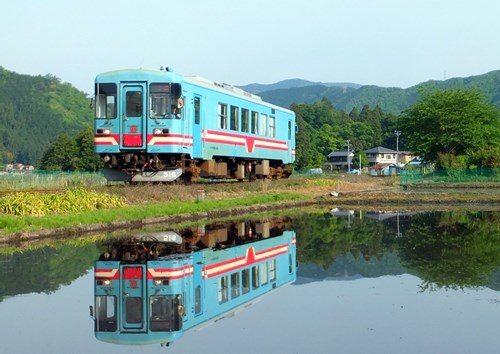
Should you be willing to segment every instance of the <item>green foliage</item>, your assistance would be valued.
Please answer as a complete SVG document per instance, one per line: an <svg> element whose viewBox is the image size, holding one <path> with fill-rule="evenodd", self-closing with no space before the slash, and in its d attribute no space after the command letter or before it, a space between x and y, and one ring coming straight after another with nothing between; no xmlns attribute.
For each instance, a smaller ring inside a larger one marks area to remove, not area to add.
<svg viewBox="0 0 500 354"><path fill-rule="evenodd" d="M8 195L0 198L0 213L9 214L20 216L43 216L51 214L64 214L116 207L122 207L126 205L125 201L120 197L103 193L99 193L80 188L68 189L61 193L54 194L46 193L40 193L20 192Z"/></svg>
<svg viewBox="0 0 500 354"><path fill-rule="evenodd" d="M406 139L408 148L413 152L430 161L437 161L444 167L452 165L456 167L460 165L462 158L458 156L473 156L477 150L487 148L494 151L500 149L500 116L498 110L486 103L481 93L475 90L451 89L444 91L422 91L423 98L404 113L400 122L400 127ZM474 162L489 160L484 156L480 160L476 158ZM454 160L450 160L451 155L458 157Z"/></svg>
<svg viewBox="0 0 500 354"><path fill-rule="evenodd" d="M20 75L0 67L0 162L8 163L17 162L35 165L56 138L63 133L70 135L74 134L86 127L91 128L93 120L92 112L89 108L89 101L86 94L66 83L61 83L59 79L51 75L39 76Z"/></svg>
<svg viewBox="0 0 500 354"><path fill-rule="evenodd" d="M51 171L96 171L102 168L103 162L94 151L94 138L92 129L85 129L78 134L75 138L70 137L64 133L59 136L42 157L39 169Z"/></svg>
<svg viewBox="0 0 500 354"><path fill-rule="evenodd" d="M400 251L402 263L413 270L425 280L422 289L451 288L459 288L483 286L490 278L499 265L500 253L500 234L498 214L487 214L483 217L479 217L474 213L461 213L445 212L441 213L428 213L416 215L411 221L411 226L402 240Z"/></svg>
<svg viewBox="0 0 500 354"><path fill-rule="evenodd" d="M291 108L296 114L298 129L296 137L296 146L297 146L295 167L299 170L305 170L311 168L321 167L325 161L328 154L335 150L347 149L346 140L350 140L350 147L356 154L355 165L359 160L358 154L362 154L362 162L365 166L367 160L363 151L381 144L390 148L396 146L393 131L396 124L396 116L384 113L378 106L372 109L368 106L364 105L361 113L357 113L357 110L353 110L348 114L343 111L337 111L326 98L312 104L293 104ZM404 146L403 142L400 142L400 148ZM391 129L390 133L387 129Z"/></svg>

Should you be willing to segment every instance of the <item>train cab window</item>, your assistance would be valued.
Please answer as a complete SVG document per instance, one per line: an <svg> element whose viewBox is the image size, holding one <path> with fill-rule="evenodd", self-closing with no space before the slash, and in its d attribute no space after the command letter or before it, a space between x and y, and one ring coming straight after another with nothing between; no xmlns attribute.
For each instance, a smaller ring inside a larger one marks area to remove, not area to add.
<svg viewBox="0 0 500 354"><path fill-rule="evenodd" d="M261 135L265 136L269 133L267 132L268 122L268 118L266 114L261 114L260 117L260 126L259 131Z"/></svg>
<svg viewBox="0 0 500 354"><path fill-rule="evenodd" d="M259 128L258 121L259 121L258 119L259 115L258 112L256 112L252 111L251 116L251 133L253 134L257 134L259 133L258 126Z"/></svg>
<svg viewBox="0 0 500 354"><path fill-rule="evenodd" d="M269 119L269 136L272 137L276 137L276 120L275 116L270 116Z"/></svg>
<svg viewBox="0 0 500 354"><path fill-rule="evenodd" d="M240 273L238 272L231 274L231 297L232 299L236 298L240 296Z"/></svg>
<svg viewBox="0 0 500 354"><path fill-rule="evenodd" d="M115 296L107 296L104 295L100 296L96 296L95 302L96 306L95 321L95 330L103 332L113 332L117 330L117 305Z"/></svg>
<svg viewBox="0 0 500 354"><path fill-rule="evenodd" d="M241 124L241 131L247 133L249 132L249 113L250 113L248 109L242 109Z"/></svg>
<svg viewBox="0 0 500 354"><path fill-rule="evenodd" d="M237 131L239 128L239 107L235 106L230 106L230 129L233 130Z"/></svg>
<svg viewBox="0 0 500 354"><path fill-rule="evenodd" d="M150 95L149 99L150 111L150 117L154 118L181 119L181 112L183 105L183 101L180 95L180 84L160 83L155 83L150 85Z"/></svg>
<svg viewBox="0 0 500 354"><path fill-rule="evenodd" d="M292 122L290 121L288 121L288 140L290 140L292 135Z"/></svg>
<svg viewBox="0 0 500 354"><path fill-rule="evenodd" d="M253 266L252 269L252 289L256 289L259 288L260 284L259 269L259 267L257 266Z"/></svg>
<svg viewBox="0 0 500 354"><path fill-rule="evenodd" d="M224 303L228 301L228 278L227 276L223 276L219 278L218 287L218 299L220 304Z"/></svg>
<svg viewBox="0 0 500 354"><path fill-rule="evenodd" d="M106 83L101 84L96 84L95 91L96 98L95 113L95 118L103 118L105 119L116 118L117 114L116 113L117 107L116 103L117 95L117 88L116 84Z"/></svg>
<svg viewBox="0 0 500 354"><path fill-rule="evenodd" d="M250 269L244 269L242 272L242 291L244 295L250 291Z"/></svg>
<svg viewBox="0 0 500 354"><path fill-rule="evenodd" d="M142 116L143 112L143 100L142 98L143 96L141 91L128 91L126 94L126 115L129 117L138 117Z"/></svg>
<svg viewBox="0 0 500 354"><path fill-rule="evenodd" d="M218 127L222 129L227 129L228 125L227 116L227 105L222 103L219 103L218 106L218 113L219 123Z"/></svg>
<svg viewBox="0 0 500 354"><path fill-rule="evenodd" d="M164 295L160 296L150 296L150 327L151 331L176 331L182 329L182 317L184 314L184 309L182 305L181 296L179 295Z"/></svg>

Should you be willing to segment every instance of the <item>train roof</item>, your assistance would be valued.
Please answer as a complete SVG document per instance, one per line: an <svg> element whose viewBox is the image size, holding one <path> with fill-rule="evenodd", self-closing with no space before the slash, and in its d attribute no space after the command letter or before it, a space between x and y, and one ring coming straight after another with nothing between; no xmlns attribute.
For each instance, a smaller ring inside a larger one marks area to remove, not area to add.
<svg viewBox="0 0 500 354"><path fill-rule="evenodd" d="M292 112L292 111L286 108L278 106L268 102L263 101L261 97L243 90L237 87L225 83L221 83L199 76L184 76L176 73L166 68L165 70L161 69L157 70L138 68L140 69L124 69L106 72L97 75L95 81L97 83L102 83L109 80L132 81L151 81L164 79L170 82L179 83L185 82L210 89L225 93L228 93L248 100L252 100L258 103L283 111ZM125 76L126 80L122 80Z"/></svg>

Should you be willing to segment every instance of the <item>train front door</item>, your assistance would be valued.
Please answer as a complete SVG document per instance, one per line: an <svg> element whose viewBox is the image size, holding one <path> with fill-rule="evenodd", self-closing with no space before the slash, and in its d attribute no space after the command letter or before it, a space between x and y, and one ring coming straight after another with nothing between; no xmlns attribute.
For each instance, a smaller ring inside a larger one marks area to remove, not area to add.
<svg viewBox="0 0 500 354"><path fill-rule="evenodd" d="M121 117L120 134L121 137L120 144L121 149L144 149L146 144L146 106L146 83L141 83L127 84L122 83L121 86L122 101L120 116Z"/></svg>
<svg viewBox="0 0 500 354"><path fill-rule="evenodd" d="M147 281L146 276L146 265L135 264L133 265L122 265L121 268L122 289L120 289L122 294L121 311L122 320L120 330L126 332L142 332L146 331L147 319L147 309L145 304L146 294L146 285Z"/></svg>

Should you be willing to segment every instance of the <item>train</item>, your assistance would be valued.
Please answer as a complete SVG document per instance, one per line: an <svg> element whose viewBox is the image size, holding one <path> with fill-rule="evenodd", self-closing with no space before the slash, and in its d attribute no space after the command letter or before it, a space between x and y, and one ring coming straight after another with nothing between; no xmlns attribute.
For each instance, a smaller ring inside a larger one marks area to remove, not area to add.
<svg viewBox="0 0 500 354"><path fill-rule="evenodd" d="M104 174L108 181L141 182L167 182L180 181L189 182L198 178L249 180L263 178L286 178L291 175L295 158L295 143L296 121L293 111L265 102L258 96L231 85L217 82L198 76L182 76L167 67L158 70L130 69L107 72L97 75L95 81L95 95L91 102L95 112L95 126L94 137L95 151L104 161Z"/></svg>
<svg viewBox="0 0 500 354"><path fill-rule="evenodd" d="M107 245L94 266L94 305L90 309L94 324L95 337L102 342L127 345L143 345L152 344L169 345L183 336L186 331L204 327L208 324L215 323L249 305L264 295L296 280L297 265L295 232L282 221L250 221L211 225L201 228L151 233L112 241Z"/></svg>

